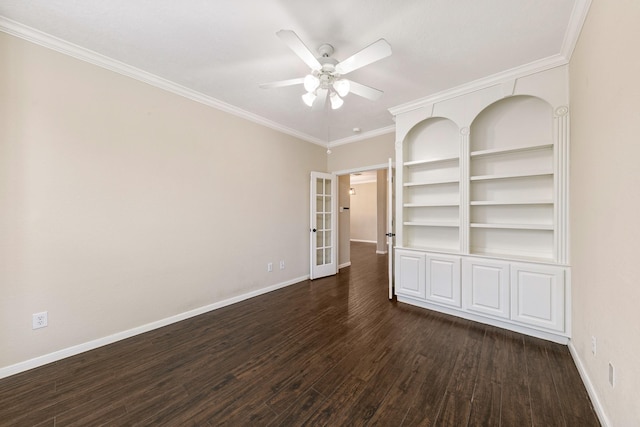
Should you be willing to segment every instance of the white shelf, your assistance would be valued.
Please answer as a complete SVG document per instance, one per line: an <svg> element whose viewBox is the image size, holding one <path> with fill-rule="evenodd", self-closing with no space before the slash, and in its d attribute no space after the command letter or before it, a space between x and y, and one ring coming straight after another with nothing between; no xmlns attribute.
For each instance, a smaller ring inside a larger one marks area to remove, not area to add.
<svg viewBox="0 0 640 427"><path fill-rule="evenodd" d="M460 202L442 202L440 203L407 203L403 205L403 207L408 208L434 207L455 207L460 206Z"/></svg>
<svg viewBox="0 0 640 427"><path fill-rule="evenodd" d="M402 223L406 226L411 226L432 227L455 227L455 228L459 227L459 222L452 222L432 221L412 221Z"/></svg>
<svg viewBox="0 0 640 427"><path fill-rule="evenodd" d="M471 223L469 227L476 228L503 229L510 229L533 230L543 230L553 231L554 228L552 224L499 224L477 223Z"/></svg>
<svg viewBox="0 0 640 427"><path fill-rule="evenodd" d="M478 157L494 155L513 153L527 151L553 148L553 144L549 143L550 144L542 144L526 146L514 147L499 148L489 149L484 150L472 151L470 154L471 157Z"/></svg>
<svg viewBox="0 0 640 427"><path fill-rule="evenodd" d="M455 183L459 183L459 179L457 178L450 178L446 179L443 179L426 181L418 182L410 182L404 183L405 188L406 187L424 186L433 185L444 184Z"/></svg>
<svg viewBox="0 0 640 427"><path fill-rule="evenodd" d="M526 200L516 201L518 200L510 201L489 201L486 200L482 201L471 201L470 204L472 206L497 206L520 205L552 205L555 203L551 200Z"/></svg>
<svg viewBox="0 0 640 427"><path fill-rule="evenodd" d="M439 158L431 159L419 160L404 162L404 166L410 167L417 166L427 165L432 164L445 162L458 161L459 159L459 155L454 157Z"/></svg>
<svg viewBox="0 0 640 427"><path fill-rule="evenodd" d="M511 174L501 174L485 175L471 176L470 179L472 181L495 180L507 179L522 178L534 177L543 176L552 176L554 171L537 171L539 172L534 172Z"/></svg>

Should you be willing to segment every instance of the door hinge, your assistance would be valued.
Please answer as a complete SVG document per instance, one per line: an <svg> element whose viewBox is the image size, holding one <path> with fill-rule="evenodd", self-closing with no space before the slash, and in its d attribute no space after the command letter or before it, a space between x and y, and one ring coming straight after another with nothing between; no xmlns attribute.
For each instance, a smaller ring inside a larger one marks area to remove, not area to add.
<svg viewBox="0 0 640 427"><path fill-rule="evenodd" d="M386 236L389 237L394 237L397 235L394 233L386 233Z"/></svg>

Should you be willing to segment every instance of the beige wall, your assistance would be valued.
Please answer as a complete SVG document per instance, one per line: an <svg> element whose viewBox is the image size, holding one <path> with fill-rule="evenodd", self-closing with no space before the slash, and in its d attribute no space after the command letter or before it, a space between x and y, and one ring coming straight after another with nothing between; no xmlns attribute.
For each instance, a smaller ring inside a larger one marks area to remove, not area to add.
<svg viewBox="0 0 640 427"><path fill-rule="evenodd" d="M126 330L230 298L309 275L309 171L327 169L324 149L136 81L0 32L0 344L0 368ZM32 331L31 314L47 310L49 327ZM274 262L274 272L267 273L267 262ZM286 262L285 270L277 268L280 259Z"/></svg>
<svg viewBox="0 0 640 427"><path fill-rule="evenodd" d="M355 189L356 194L351 196L351 214L350 240L376 242L377 240L377 187L376 182L369 182L371 183L353 184L350 185Z"/></svg>
<svg viewBox="0 0 640 427"><path fill-rule="evenodd" d="M640 240L640 165L640 112L640 56L637 51L640 38L640 6L636 0L594 0L570 64L571 104L571 260L573 268L573 344L605 412L613 426L640 426L640 264L638 260ZM608 382L608 362L615 366L617 383L612 388ZM597 356L591 354L591 336L597 337Z"/></svg>
<svg viewBox="0 0 640 427"><path fill-rule="evenodd" d="M389 158L395 159L395 133L386 134L360 141L338 146L331 149L333 153L328 156L328 170L332 172L349 171L370 166L387 165Z"/></svg>

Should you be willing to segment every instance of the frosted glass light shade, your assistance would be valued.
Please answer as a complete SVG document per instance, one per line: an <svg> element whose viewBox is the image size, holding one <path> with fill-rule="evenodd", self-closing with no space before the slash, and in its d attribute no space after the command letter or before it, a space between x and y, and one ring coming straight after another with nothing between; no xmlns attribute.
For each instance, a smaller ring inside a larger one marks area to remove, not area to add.
<svg viewBox="0 0 640 427"><path fill-rule="evenodd" d="M344 101L339 97L337 93L333 92L330 96L330 100L332 109L334 109L334 110L339 108L343 105Z"/></svg>
<svg viewBox="0 0 640 427"><path fill-rule="evenodd" d="M350 84L348 80L341 79L334 81L333 86L336 92L342 97L346 96L349 93L350 89Z"/></svg>
<svg viewBox="0 0 640 427"><path fill-rule="evenodd" d="M319 79L315 76L311 74L308 75L304 77L304 87L307 92L312 92L316 89L317 89L320 83Z"/></svg>
<svg viewBox="0 0 640 427"><path fill-rule="evenodd" d="M302 99L305 104L310 107L312 106L316 98L316 95L314 94L315 93L309 92L302 95Z"/></svg>

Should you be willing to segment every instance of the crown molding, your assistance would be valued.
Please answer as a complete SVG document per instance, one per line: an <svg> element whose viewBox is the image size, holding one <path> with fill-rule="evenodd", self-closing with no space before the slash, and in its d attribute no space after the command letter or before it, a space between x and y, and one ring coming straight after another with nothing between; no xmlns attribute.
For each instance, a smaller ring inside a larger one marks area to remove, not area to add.
<svg viewBox="0 0 640 427"><path fill-rule="evenodd" d="M568 62L562 55L558 54L553 56L545 58L517 67L510 69L449 89L400 105L390 108L389 111L394 116L433 104L464 95L499 84L567 64Z"/></svg>
<svg viewBox="0 0 640 427"><path fill-rule="evenodd" d="M333 148L338 146L360 141L372 138L378 136L396 132L395 131L395 125L391 125L389 126L373 130L367 132L352 136L333 141L329 144L329 148Z"/></svg>
<svg viewBox="0 0 640 427"><path fill-rule="evenodd" d="M0 31L117 73L137 80L205 105L225 112L310 143L329 148L364 140L396 131L394 125L329 142L314 137L285 126L212 97L180 85L158 76L66 41L6 18L0 16ZM497 84L567 64L572 54L589 9L592 0L576 0L559 54L523 65L415 100L387 109L394 116L431 104L479 90Z"/></svg>
<svg viewBox="0 0 640 427"><path fill-rule="evenodd" d="M520 66L510 69L452 88L413 101L390 108L390 113L394 116L429 105L479 90L508 81L567 64L575 47L590 6L592 0L576 0L562 44L560 53Z"/></svg>
<svg viewBox="0 0 640 427"><path fill-rule="evenodd" d="M590 7L592 0L576 0L569 22L561 48L561 55L569 61L570 60L576 45Z"/></svg>
<svg viewBox="0 0 640 427"><path fill-rule="evenodd" d="M166 79L82 47L27 26L0 16L0 31L83 61L134 79L202 104L211 107L308 142L326 147L327 143L319 139L280 124L273 121L234 106L202 93L177 84Z"/></svg>

